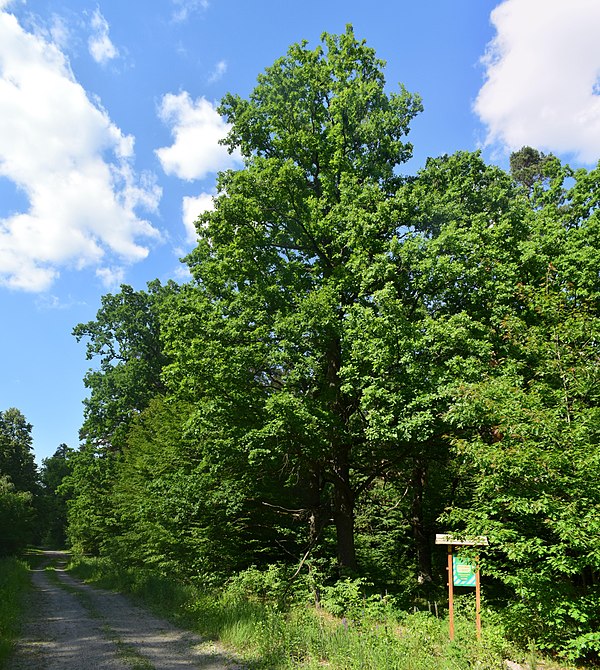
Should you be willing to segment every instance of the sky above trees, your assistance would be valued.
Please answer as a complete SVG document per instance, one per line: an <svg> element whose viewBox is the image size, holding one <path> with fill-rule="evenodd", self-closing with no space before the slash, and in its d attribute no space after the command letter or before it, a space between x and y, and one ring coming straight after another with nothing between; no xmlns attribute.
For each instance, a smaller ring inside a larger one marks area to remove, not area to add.
<svg viewBox="0 0 600 670"><path fill-rule="evenodd" d="M413 159L405 169L416 173L428 157L481 146L487 159L506 168L509 152L527 143L577 165L592 166L600 155L600 46L595 38L600 27L600 7L595 0L525 0L412 3L307 2L299 4L267 0L256 5L238 0L151 0L143 5L111 1L63 0L0 0L0 304L3 314L0 410L17 406L32 424L37 459L51 455L62 441L76 447L84 391L82 379L88 365L83 347L71 336L72 327L94 317L102 296L124 282L140 288L153 278L185 280L187 270L177 260L194 247L194 219L211 205L217 171L240 165L239 158L218 143L228 129L215 107L226 92L247 96L259 74L293 43L305 38L315 46L322 31L341 33L348 22L386 62L387 89L398 90L398 82L422 96L425 110L412 124Z"/></svg>

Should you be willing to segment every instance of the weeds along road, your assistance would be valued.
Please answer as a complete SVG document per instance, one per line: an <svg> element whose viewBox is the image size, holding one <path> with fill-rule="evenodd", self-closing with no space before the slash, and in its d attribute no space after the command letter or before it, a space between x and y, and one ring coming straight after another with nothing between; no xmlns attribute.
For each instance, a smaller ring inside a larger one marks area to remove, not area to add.
<svg viewBox="0 0 600 670"><path fill-rule="evenodd" d="M14 654L8 665L8 670L176 670L187 668L199 668L205 670L242 670L242 666L221 654L214 645L189 632L180 630L169 623L132 604L119 594L93 588L74 579L63 570L68 556L62 552L44 552L45 559L38 568L32 571L33 588L31 592L21 637Z"/></svg>

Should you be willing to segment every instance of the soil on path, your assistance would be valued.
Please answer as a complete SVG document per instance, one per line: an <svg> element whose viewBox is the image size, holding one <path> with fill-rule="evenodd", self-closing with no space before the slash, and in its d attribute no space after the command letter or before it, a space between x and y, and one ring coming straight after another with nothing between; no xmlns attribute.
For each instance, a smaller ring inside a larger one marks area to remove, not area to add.
<svg viewBox="0 0 600 670"><path fill-rule="evenodd" d="M39 568L32 571L33 588L29 601L21 637L7 670L181 670L187 668L198 668L204 670L242 670L242 666L228 658L211 643L190 632L184 631L136 606L119 594L90 587L73 578L63 570L68 556L63 552L44 552L46 559ZM47 565L53 565L54 569L47 569Z"/></svg>

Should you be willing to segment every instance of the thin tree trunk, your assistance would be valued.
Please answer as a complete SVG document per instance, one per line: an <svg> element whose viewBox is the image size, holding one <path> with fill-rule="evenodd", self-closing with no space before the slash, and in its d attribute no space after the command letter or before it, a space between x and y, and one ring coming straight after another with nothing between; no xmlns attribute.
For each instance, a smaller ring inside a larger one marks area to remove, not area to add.
<svg viewBox="0 0 600 670"><path fill-rule="evenodd" d="M308 475L306 480L305 503L307 511L308 535L308 549L305 559L309 556L313 559L318 559L321 555L321 536L325 523L322 501L321 497L322 491L322 478L319 466L315 465L309 469ZM319 580L315 572L312 560L307 560L307 564L309 573L309 581L312 586L315 605L318 609L320 606L320 597Z"/></svg>
<svg viewBox="0 0 600 670"><path fill-rule="evenodd" d="M432 552L430 539L427 532L424 517L424 494L427 476L427 467L421 462L417 462L412 477L413 498L411 509L411 523L416 554L416 558L417 580L420 585L432 582Z"/></svg>
<svg viewBox="0 0 600 670"><path fill-rule="evenodd" d="M321 491L322 489L320 472L318 467L310 468L306 479L305 500L305 507L307 511L308 535L309 547L314 551L319 542L322 529L324 525L323 520L323 513L321 501Z"/></svg>

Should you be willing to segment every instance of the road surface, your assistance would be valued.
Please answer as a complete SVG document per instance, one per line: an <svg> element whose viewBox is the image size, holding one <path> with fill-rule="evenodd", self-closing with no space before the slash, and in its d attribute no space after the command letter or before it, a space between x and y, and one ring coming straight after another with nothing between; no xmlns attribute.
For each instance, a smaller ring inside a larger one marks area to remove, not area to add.
<svg viewBox="0 0 600 670"><path fill-rule="evenodd" d="M184 631L136 606L119 594L94 588L74 579L63 570L68 556L62 552L45 552L46 559L39 568L32 571L33 589L29 599L26 616L20 640L7 670L180 670L191 668L206 670L243 670L243 666L228 658L211 643L190 632Z"/></svg>

